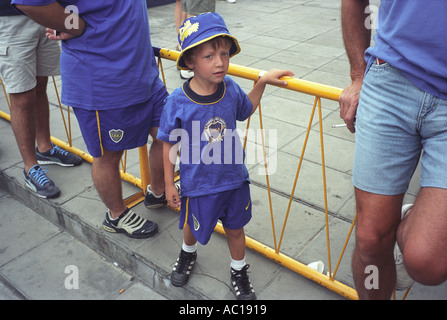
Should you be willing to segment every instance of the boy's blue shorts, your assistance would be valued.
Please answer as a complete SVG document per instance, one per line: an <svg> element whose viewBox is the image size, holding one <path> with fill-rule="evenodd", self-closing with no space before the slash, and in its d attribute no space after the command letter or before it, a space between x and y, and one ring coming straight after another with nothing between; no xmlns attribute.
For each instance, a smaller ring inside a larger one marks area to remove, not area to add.
<svg viewBox="0 0 447 320"><path fill-rule="evenodd" d="M247 181L241 188L226 191L209 195L193 197L182 197L181 202L181 208L179 228L183 229L187 222L197 241L203 245L207 244L219 219L225 228L232 230L243 228L251 219L252 213L252 208L249 184Z"/></svg>
<svg viewBox="0 0 447 320"><path fill-rule="evenodd" d="M73 108L80 127L83 138L89 153L94 157L99 157L103 155L103 150L116 151L121 151L140 147L147 143L150 130L153 127L159 127L159 124L166 97L169 95L164 87L153 95L148 101L127 107L107 110L89 110L78 108Z"/></svg>

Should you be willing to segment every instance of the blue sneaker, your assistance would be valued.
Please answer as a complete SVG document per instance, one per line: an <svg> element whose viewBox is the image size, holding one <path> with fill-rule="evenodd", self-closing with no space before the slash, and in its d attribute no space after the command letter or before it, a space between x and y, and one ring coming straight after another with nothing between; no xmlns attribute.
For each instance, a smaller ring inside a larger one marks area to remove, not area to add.
<svg viewBox="0 0 447 320"><path fill-rule="evenodd" d="M39 197L46 198L52 198L56 197L60 194L60 190L55 184L55 183L46 176L46 170L42 169L39 165L36 164L29 170L28 175L24 170L23 172L26 185L28 187L35 192Z"/></svg>
<svg viewBox="0 0 447 320"><path fill-rule="evenodd" d="M36 159L39 164L56 164L62 166L76 166L82 164L82 158L74 154L67 151L56 145L52 144L53 148L43 153L39 152L36 146Z"/></svg>
<svg viewBox="0 0 447 320"><path fill-rule="evenodd" d="M160 196L155 195L155 193L150 189L150 185L148 185L145 194L144 205L149 209L154 209L159 208L165 205L167 205L167 201L166 198L164 191ZM177 183L175 184L179 193L179 196L181 196L180 185Z"/></svg>

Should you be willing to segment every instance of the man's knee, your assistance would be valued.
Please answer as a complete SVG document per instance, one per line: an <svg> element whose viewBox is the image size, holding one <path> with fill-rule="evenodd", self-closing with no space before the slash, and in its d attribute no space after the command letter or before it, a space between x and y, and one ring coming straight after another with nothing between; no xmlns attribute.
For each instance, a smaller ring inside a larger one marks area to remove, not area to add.
<svg viewBox="0 0 447 320"><path fill-rule="evenodd" d="M48 77L36 77L37 81L36 88L35 86L35 91L37 95L42 94L46 94L47 89Z"/></svg>
<svg viewBox="0 0 447 320"><path fill-rule="evenodd" d="M376 263L378 259L382 259L386 253L391 254L393 250L395 241L395 236L393 233L385 234L377 231L369 230L363 230L359 229L361 230L357 230L356 237L356 245L359 254L364 263L368 264L372 264Z"/></svg>
<svg viewBox="0 0 447 320"><path fill-rule="evenodd" d="M443 254L432 248L425 246L421 246L419 241L410 241L412 240L406 242L403 252L404 261L407 272L414 280L425 285L438 285L447 280L447 263L446 259L443 259Z"/></svg>

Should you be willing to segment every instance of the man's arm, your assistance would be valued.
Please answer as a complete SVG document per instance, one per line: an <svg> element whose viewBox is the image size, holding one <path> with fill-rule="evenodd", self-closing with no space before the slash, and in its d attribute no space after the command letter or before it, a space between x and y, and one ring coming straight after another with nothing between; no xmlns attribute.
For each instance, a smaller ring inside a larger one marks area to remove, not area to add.
<svg viewBox="0 0 447 320"><path fill-rule="evenodd" d="M56 1L50 4L46 5L39 6L23 5L18 4L15 6L30 18L36 22L48 28L54 29L71 37L75 37L83 34L85 27L85 23L83 19L82 19L74 13L66 13L64 7ZM73 24L66 24L67 19L73 19L77 18L79 22L78 27L73 27Z"/></svg>
<svg viewBox="0 0 447 320"><path fill-rule="evenodd" d="M341 8L342 30L345 47L349 60L351 69L350 74L352 82L342 93L339 98L340 110L340 116L345 122L348 128L351 132L355 132L354 123L366 65L364 58L365 50L370 46L371 30L365 26L365 22L368 17L368 13L365 13L365 9L369 6L369 0L343 0Z"/></svg>

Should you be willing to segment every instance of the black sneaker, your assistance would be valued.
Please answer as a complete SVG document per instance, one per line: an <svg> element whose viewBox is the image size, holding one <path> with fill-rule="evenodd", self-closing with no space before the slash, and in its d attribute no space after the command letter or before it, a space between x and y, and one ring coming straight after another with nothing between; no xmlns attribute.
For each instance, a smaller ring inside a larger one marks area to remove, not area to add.
<svg viewBox="0 0 447 320"><path fill-rule="evenodd" d="M24 170L23 173L26 185L28 187L36 193L39 197L46 198L52 198L56 197L60 194L60 190L55 184L55 183L46 176L46 170L42 169L39 165L35 164L27 173Z"/></svg>
<svg viewBox="0 0 447 320"><path fill-rule="evenodd" d="M148 209L154 209L167 205L167 202L166 197L164 191L162 195L158 196L154 195L156 194L150 190L150 185L148 185L146 191L145 195L144 204ZM176 184L176 186L180 196L180 188L178 184Z"/></svg>
<svg viewBox="0 0 447 320"><path fill-rule="evenodd" d="M240 271L234 270L232 267L230 271L231 277L231 283L237 300L257 300L255 293L253 289L246 270L250 267L247 263Z"/></svg>
<svg viewBox="0 0 447 320"><path fill-rule="evenodd" d="M197 256L197 252L191 253L186 252L182 249L178 258L173 268L171 275L171 282L173 286L179 287L184 286L188 282L190 274L192 270L196 260Z"/></svg>
<svg viewBox="0 0 447 320"><path fill-rule="evenodd" d="M82 158L74 154L67 151L56 145L52 144L53 148L43 153L39 152L36 146L36 157L39 164L56 164L62 166L76 166L82 164Z"/></svg>
<svg viewBox="0 0 447 320"><path fill-rule="evenodd" d="M148 238L156 234L158 228L157 224L149 220L143 218L139 216L128 208L115 220L110 219L109 211L107 211L105 219L103 223L103 229L109 232L114 233L123 233L127 236L131 238L135 238L139 239Z"/></svg>

